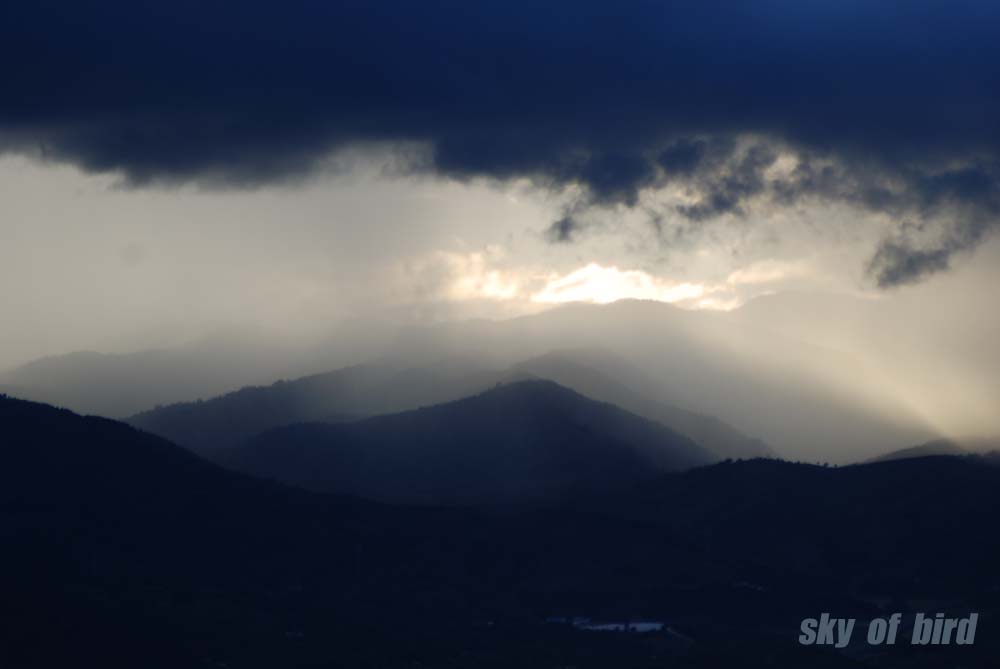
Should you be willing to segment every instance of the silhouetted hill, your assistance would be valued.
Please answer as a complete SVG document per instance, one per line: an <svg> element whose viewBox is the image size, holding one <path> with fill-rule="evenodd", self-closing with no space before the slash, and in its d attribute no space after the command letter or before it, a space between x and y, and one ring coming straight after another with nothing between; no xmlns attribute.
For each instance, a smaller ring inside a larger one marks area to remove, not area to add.
<svg viewBox="0 0 1000 669"><path fill-rule="evenodd" d="M717 418L696 413L658 401L648 379L644 379L640 371L619 357L600 350L572 350L551 352L515 365L513 369L551 380L598 401L608 402L649 419L659 422L684 435L713 453L719 459L738 458L775 457L774 451L761 440L749 437Z"/></svg>
<svg viewBox="0 0 1000 669"><path fill-rule="evenodd" d="M904 393L888 393L872 379L885 372L872 359L855 354L833 342L806 338L797 330L763 319L745 318L741 310L722 312L683 309L656 301L622 300L607 304L565 304L540 313L498 322L449 323L406 334L393 344L398 354L494 356L512 364L551 352L572 349L603 349L623 358L656 382L652 393L624 384L652 400L707 416L714 416L746 434L758 437L783 456L844 462L870 457L902 443L919 443L937 435L921 416L899 399Z"/></svg>
<svg viewBox="0 0 1000 669"><path fill-rule="evenodd" d="M953 455L955 456L967 454L967 451L953 441L943 439L928 442L923 444L894 451L877 457L870 460L870 462L881 462L930 456Z"/></svg>
<svg viewBox="0 0 1000 669"><path fill-rule="evenodd" d="M39 362L0 376L0 387L24 396L102 415L121 416L149 410L152 406L215 396L244 386L294 378L368 360L397 359L399 370L432 367L439 361L454 358L475 361L483 368L501 370L555 350L606 349L654 382L638 384L598 365L596 370L620 383L645 401L719 419L740 435L753 435L784 456L841 462L863 460L904 444L916 444L938 436L934 426L903 400L906 383L887 393L883 384L898 378L879 365L880 356L861 356L837 345L839 340L820 326L801 331L787 322L800 318L794 304L779 309L743 310L727 313L682 310L662 303L627 300L606 305L567 304L532 316L501 321L455 322L400 330L388 322L356 323L345 333L338 331L319 344L285 347L241 343L237 334L197 347L122 356L71 356ZM715 439L737 457L755 453L753 444L736 435L720 438L727 429L684 413L671 415L666 408L629 406L629 410L666 423L696 439ZM173 434L173 423L146 427L190 447L180 436L200 435L197 425L225 424L224 417L192 415ZM424 398L411 405L359 412L364 415L402 410L462 397L463 393ZM357 411L335 406L327 413L334 418L358 415ZM925 388L925 375L917 374L912 387ZM895 350L890 338L885 354ZM465 390L467 395L489 385ZM325 414L307 420L328 420ZM992 387L986 374L983 387ZM617 403L618 397L599 397Z"/></svg>
<svg viewBox="0 0 1000 669"><path fill-rule="evenodd" d="M993 668L998 651L1000 536L993 531L1000 502L1000 469L976 457L933 457L837 468L759 461L725 463L660 477L616 496L575 497L571 506L487 513L456 509L407 509L308 493L224 471L156 437L116 423L0 396L0 621L0 665L18 669L272 667L554 667L767 667L780 669L859 666L931 669L944 666ZM871 651L859 638L846 655L796 645L799 620L825 610L860 618L928 610L982 614L976 646L932 649L904 645ZM678 644L672 635L604 635L539 624L555 614L663 619L693 641Z"/></svg>
<svg viewBox="0 0 1000 669"><path fill-rule="evenodd" d="M78 412L120 418L161 405L215 396L246 386L283 378L295 378L318 371L341 367L384 354L386 341L391 329L373 324L343 323L323 338L286 338L246 329L224 331L174 347L115 354L81 351L41 358L8 370L0 370L0 391L27 399L62 406Z"/></svg>
<svg viewBox="0 0 1000 669"><path fill-rule="evenodd" d="M495 373L467 360L445 360L436 364L414 367L386 362L359 365L288 381L279 381L269 386L249 387L204 401L188 402L155 408L127 419L130 424L162 436L202 454L211 455L230 449L252 436L269 429L300 422L343 422L452 400L481 391L498 377Z"/></svg>
<svg viewBox="0 0 1000 669"><path fill-rule="evenodd" d="M270 356L253 347L243 347L234 342L229 346L156 350L116 355L84 351L39 359L3 373L0 377L0 389L19 396L69 408L76 411L117 418L127 416L155 405L220 393L234 386L238 387L262 378L274 378L281 368Z"/></svg>
<svg viewBox="0 0 1000 669"><path fill-rule="evenodd" d="M447 358L423 365L409 366L387 362L370 363L261 387L249 387L212 399L164 406L132 416L128 422L207 456L229 448L265 430L301 422L344 422L386 413L393 413L463 398L502 383L533 378L550 379L594 400L612 403L677 431L712 452L719 459L742 457L771 457L775 453L762 441L748 437L722 421L659 402L639 371L623 360L604 351L556 351L517 364L504 371L496 371L468 358Z"/></svg>
<svg viewBox="0 0 1000 669"><path fill-rule="evenodd" d="M305 666L317 654L357 667L361 656L384 666L402 666L403 660L375 645L371 625L382 625L378 638L386 638L400 621L431 618L441 624L467 614L481 588L467 579L489 554L477 525L461 513L413 512L303 492L229 472L159 438L111 420L78 416L66 410L0 396L0 590L0 666L20 669L60 667L132 667ZM322 652L297 641L304 634L322 641ZM468 538L467 550L450 547L455 533Z"/></svg>
<svg viewBox="0 0 1000 669"><path fill-rule="evenodd" d="M712 456L695 443L665 427L608 404L596 402L549 381L524 381L501 385L480 395L436 406L344 424L304 424L275 429L254 438L221 460L236 469L314 490L339 492L395 502L453 504L512 503L556 498L573 493L613 489L651 478L661 472L679 470L712 461Z"/></svg>

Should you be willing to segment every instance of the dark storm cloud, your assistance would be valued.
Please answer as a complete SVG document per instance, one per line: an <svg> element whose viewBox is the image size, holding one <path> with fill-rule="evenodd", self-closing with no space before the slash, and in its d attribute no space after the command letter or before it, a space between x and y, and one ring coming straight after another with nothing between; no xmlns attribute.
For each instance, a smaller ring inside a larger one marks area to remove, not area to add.
<svg viewBox="0 0 1000 669"><path fill-rule="evenodd" d="M806 197L849 200L870 209L914 215L954 201L976 224L953 222L966 240L994 225L990 202L997 194L994 165L1000 150L1000 5L994 2L804 2L788 0L749 2L328 2L293 0L280 3L35 1L0 7L0 55L6 65L0 107L0 149L35 152L94 171L120 170L132 183L197 180L249 185L307 175L331 149L371 141L423 142L432 150L426 168L451 178L528 178L542 186L581 185L584 203L635 205L641 190L675 180L691 187L696 202L676 212L697 221L742 212L746 199L765 196L785 204ZM807 160L790 178L774 184L763 177L779 146L792 149ZM738 151L732 137L761 137L759 148ZM882 258L907 267L905 243ZM942 267L960 244L940 247L945 257L921 266ZM921 274L885 272L885 285ZM556 241L572 239L572 228L556 223Z"/></svg>
<svg viewBox="0 0 1000 669"><path fill-rule="evenodd" d="M881 288L916 282L933 273L948 269L954 256L972 250L995 228L1000 220L1000 181L994 169L992 173L979 169L964 169L944 173L926 181L919 192L922 200L920 207L927 219L937 224L901 225L896 237L882 241L871 260L868 270ZM938 236L930 241L920 241L928 236L929 226Z"/></svg>
<svg viewBox="0 0 1000 669"><path fill-rule="evenodd" d="M573 241L574 237L582 227L578 220L568 213L551 224L551 225L546 231L546 236L549 241L556 243L564 243Z"/></svg>
<svg viewBox="0 0 1000 669"><path fill-rule="evenodd" d="M679 211L686 217L695 221L707 220L728 213L742 214L741 206L742 202L763 192L767 185L763 172L774 163L778 156L768 147L761 145L753 145L739 158L729 157L728 164L723 170L713 164L706 170L694 169L693 174L701 178L695 180L697 191L701 193L701 198L696 204L680 207Z"/></svg>
<svg viewBox="0 0 1000 669"><path fill-rule="evenodd" d="M880 245L870 263L869 272L875 276L879 285L885 287L918 281L929 274L948 269L951 255L962 248L950 244L945 246L931 249L918 249L901 242L887 240Z"/></svg>

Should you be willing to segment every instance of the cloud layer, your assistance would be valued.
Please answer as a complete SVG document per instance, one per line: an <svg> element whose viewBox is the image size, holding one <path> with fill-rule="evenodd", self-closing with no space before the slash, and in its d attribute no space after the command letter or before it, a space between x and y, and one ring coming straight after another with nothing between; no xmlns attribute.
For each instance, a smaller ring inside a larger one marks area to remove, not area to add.
<svg viewBox="0 0 1000 669"><path fill-rule="evenodd" d="M898 224L871 258L869 272L882 287L911 282L948 266L955 254L972 248L996 228L1000 204L1000 6L993 2L704 2L318 2L307 0L265 3L83 1L71 4L39 0L0 7L0 57L10 65L0 100L0 148L74 163L90 171L120 171L130 183L191 182L245 186L298 178L320 168L333 150L378 142L420 147L401 167L461 180L526 178L546 188L580 187L580 201L548 230L552 242L572 242L580 232L579 207L637 206L644 190L677 186L687 193L685 202L654 213L702 224L724 215L741 216L751 201L782 208L813 199L842 202L885 216Z"/></svg>

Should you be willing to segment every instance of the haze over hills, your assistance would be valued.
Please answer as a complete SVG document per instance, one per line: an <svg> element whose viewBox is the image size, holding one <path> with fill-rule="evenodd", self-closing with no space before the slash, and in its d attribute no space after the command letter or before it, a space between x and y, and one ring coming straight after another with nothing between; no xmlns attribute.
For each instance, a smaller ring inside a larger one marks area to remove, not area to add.
<svg viewBox="0 0 1000 669"><path fill-rule="evenodd" d="M615 356L599 351L557 351L519 363L505 370L489 369L471 358L448 358L412 368L392 361L381 361L261 387L251 387L208 400L160 407L131 417L128 422L206 455L232 447L263 430L300 422L339 422L427 406L466 397L505 382L532 378L549 379L590 398L611 403L676 430L712 452L717 458L770 456L774 453L760 441L745 436L716 418L700 415L645 398L625 386L626 382L640 388L655 388L635 368Z"/></svg>
<svg viewBox="0 0 1000 669"><path fill-rule="evenodd" d="M911 292L865 298L809 292L783 292L753 299L731 314L736 328L751 327L764 329L826 349L841 350L863 364L867 382L878 386L882 394L893 397L935 428L937 435L957 440L991 438L1000 432L995 407L1000 405L1000 355L995 342L1000 341L1000 320L996 311L962 293L950 293L945 286L938 286L933 297L919 297Z"/></svg>
<svg viewBox="0 0 1000 669"><path fill-rule="evenodd" d="M107 354L92 352L80 352L40 359L0 374L0 389L11 394L70 408L80 412L118 418L127 416L152 406L215 394L281 373L282 368L275 364L275 355L223 346L217 349L201 350L187 348L149 351L125 354Z"/></svg>
<svg viewBox="0 0 1000 669"><path fill-rule="evenodd" d="M936 440L927 443L898 450L879 456L870 460L870 462L883 462L933 456L958 456L968 454L960 446L948 440Z"/></svg>
<svg viewBox="0 0 1000 669"><path fill-rule="evenodd" d="M177 347L114 354L83 351L46 357L0 372L0 391L21 397L65 407L78 412L119 419L160 405L211 397L249 385L270 382L279 378L296 377L353 363L382 352L390 330L382 330L369 321L361 333L353 322L337 328L319 340L304 337L286 338L255 332L223 331Z"/></svg>
<svg viewBox="0 0 1000 669"><path fill-rule="evenodd" d="M739 458L774 457L774 451L761 440L746 436L716 417L703 415L667 404L656 399L657 385L620 357L597 350L574 350L570 351L556 351L519 363L512 368L513 373L528 373L538 377L552 380L593 399L614 404L627 410L670 427L711 451L718 459Z"/></svg>
<svg viewBox="0 0 1000 669"><path fill-rule="evenodd" d="M851 461L940 436L922 415L882 385L882 371L855 354L740 318L738 313L687 310L656 301L623 300L607 304L567 304L539 314L502 321L457 323L408 332L393 344L399 355L428 356L452 352L515 363L554 351L583 348L607 350L639 369L656 385L644 394L670 405L720 419L743 433L756 436L785 456L810 460Z"/></svg>
<svg viewBox="0 0 1000 669"><path fill-rule="evenodd" d="M944 648L928 657L904 645L871 657L863 643L841 656L788 643L804 612L829 608L864 619L881 613L872 602L888 598L893 609L912 615L912 601L948 599L948 611L978 610L985 631L999 618L995 597L1000 541L990 530L1000 494L1000 468L973 457L935 457L838 468L760 461L716 465L649 480L622 494L573 497L570 504L502 514L384 506L312 494L226 472L169 443L118 423L0 396L0 528L3 555L0 660L12 667L107 667L312 666L334 663L346 667L451 666L477 657L504 666L546 667L557 661L590 669L611 666L734 666L745 658L770 658L750 667L856 667L859 653L871 667L938 667L943 660L978 669L991 666L999 639L985 632L973 647ZM610 637L563 631L538 624L553 614L665 618L690 640L679 644L669 635Z"/></svg>
<svg viewBox="0 0 1000 669"><path fill-rule="evenodd" d="M373 325L371 342L356 350L346 343L364 338L365 325L355 324L356 337L332 346L344 351L344 365L384 361L399 369L421 369L449 359L472 361L478 369L501 371L534 358L561 351L602 350L625 363L607 368L585 358L577 362L594 368L640 397L640 402L608 387L597 397L629 405L630 410L668 423L692 436L702 435L706 429L718 436L721 431L686 412L716 418L740 434L752 435L785 456L812 461L851 462L943 436L916 401L930 393L926 380L919 380L913 392L899 392L889 372L866 355L777 326L741 314L742 309L731 313L689 311L658 302L626 300L605 305L571 304L533 315L500 321L463 321L400 329L385 324ZM84 399L91 384L95 397L113 396L120 406L124 397L133 406L157 393L136 386L156 386L156 374L108 376L100 367L84 374L55 372L37 381L28 396L49 399L79 409L90 400L73 403L58 399L70 389ZM389 411L460 397L476 385L460 388L447 382L442 387L454 389L421 400L414 391L409 407L403 400L360 412L331 404L332 418ZM338 367L333 356L301 353L295 364L268 360L273 369L306 368L305 374ZM219 363L192 357L183 363L171 362L163 376L198 366L194 379L215 376ZM732 454L762 452L747 441L717 438L737 448ZM563 380L573 387L573 376L580 379L579 391L596 392L594 387L583 388L585 375L566 373ZM212 396L201 383L200 391L181 400ZM255 384L275 379L262 378L256 361ZM627 369L643 370L638 384ZM306 420L328 420L328 416L302 416Z"/></svg>
<svg viewBox="0 0 1000 669"><path fill-rule="evenodd" d="M248 387L214 398L159 407L135 415L127 419L129 423L172 440L201 454L210 455L233 447L250 437L265 430L293 423L308 422L342 422L457 399L482 390L496 383L502 376L470 360L450 359L431 365L411 367L390 361L378 361L288 381L279 381L266 387Z"/></svg>
<svg viewBox="0 0 1000 669"><path fill-rule="evenodd" d="M1000 448L1000 439L992 439L976 438L974 439L955 440L947 439L935 440L914 446L890 452L870 460L870 462L879 462L920 457L948 455L956 456L973 454L978 455L988 455L995 454Z"/></svg>
<svg viewBox="0 0 1000 669"><path fill-rule="evenodd" d="M265 432L222 457L219 461L237 470L313 490L351 494L383 501L428 504L517 504L556 500L573 495L620 489L670 471L682 470L716 460L711 453L672 430L610 405L591 400L549 381L524 381L505 384L469 398L425 408L343 424L316 424L294 425Z"/></svg>

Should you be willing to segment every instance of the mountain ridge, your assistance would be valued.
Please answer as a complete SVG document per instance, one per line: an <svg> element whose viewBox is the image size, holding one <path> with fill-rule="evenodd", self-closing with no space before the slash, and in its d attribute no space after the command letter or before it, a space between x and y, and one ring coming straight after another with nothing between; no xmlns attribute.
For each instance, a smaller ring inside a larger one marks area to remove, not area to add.
<svg viewBox="0 0 1000 669"><path fill-rule="evenodd" d="M498 385L479 394L438 405L341 424L304 424L281 427L259 434L218 461L238 470L319 491L334 491L395 502L443 504L505 503L556 498L562 495L620 487L665 472L712 462L713 457L699 445L666 427L607 403L594 401L548 380L527 380Z"/></svg>
<svg viewBox="0 0 1000 669"><path fill-rule="evenodd" d="M261 431L299 422L345 422L457 400L481 392L499 383L533 378L550 379L593 400L611 403L677 431L714 453L718 458L774 456L774 451L760 440L747 437L720 419L681 409L646 397L626 386L628 380L645 384L627 363L603 351L553 351L499 370L458 358L450 358L417 367L384 362L367 363L264 386L253 386L202 401L174 404L145 411L128 418L128 422L206 455L231 448Z"/></svg>

